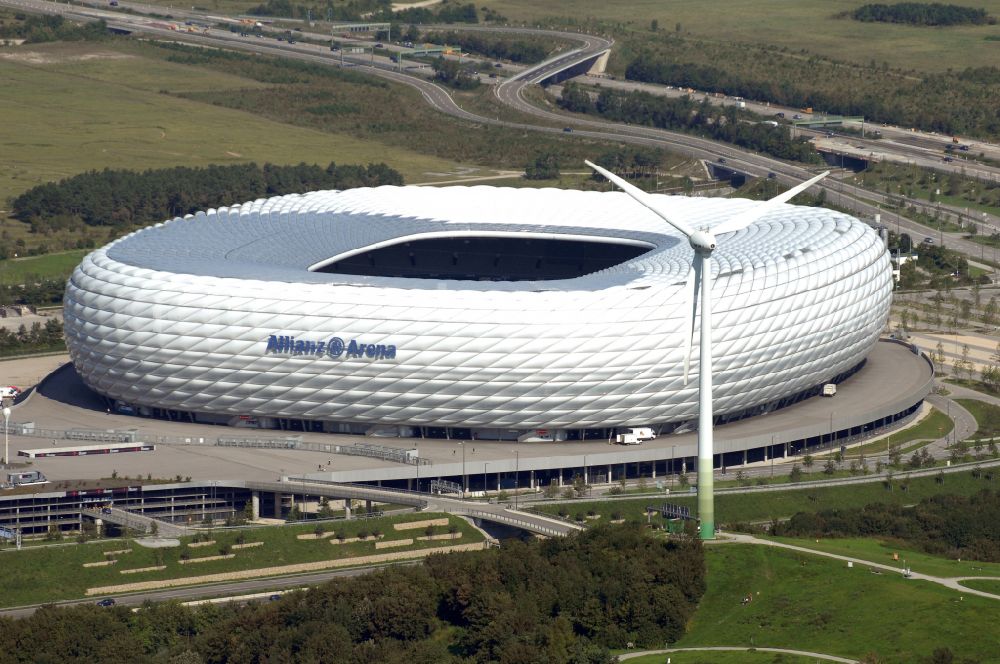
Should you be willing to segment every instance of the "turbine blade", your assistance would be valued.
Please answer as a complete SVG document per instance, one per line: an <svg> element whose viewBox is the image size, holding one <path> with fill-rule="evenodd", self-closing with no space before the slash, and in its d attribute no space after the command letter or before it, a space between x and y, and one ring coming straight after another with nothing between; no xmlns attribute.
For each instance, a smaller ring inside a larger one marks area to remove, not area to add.
<svg viewBox="0 0 1000 664"><path fill-rule="evenodd" d="M818 182L830 173L826 171L765 202L745 212L730 218L710 230L717 236L724 233L741 230L772 211L778 206L785 203Z"/></svg>
<svg viewBox="0 0 1000 664"><path fill-rule="evenodd" d="M635 200L658 216L668 224L689 238L695 231L685 223L675 218L671 219L666 213L662 211L650 195L607 170L585 159L587 165L606 178Z"/></svg>
<svg viewBox="0 0 1000 664"><path fill-rule="evenodd" d="M685 316L685 325L682 330L685 346L683 377L685 387L689 381L690 362L692 353L694 327L694 323L697 312L698 275L700 274L699 260L696 256L689 270L684 288L685 296L684 306L682 310Z"/></svg>

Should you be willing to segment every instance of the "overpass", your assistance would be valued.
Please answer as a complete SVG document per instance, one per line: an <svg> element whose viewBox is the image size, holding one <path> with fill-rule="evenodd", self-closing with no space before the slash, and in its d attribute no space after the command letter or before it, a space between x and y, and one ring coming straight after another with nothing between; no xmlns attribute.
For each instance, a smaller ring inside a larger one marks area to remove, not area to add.
<svg viewBox="0 0 1000 664"><path fill-rule="evenodd" d="M447 497L428 493L356 484L347 484L301 477L285 477L279 482L247 481L219 482L218 486L247 489L253 492L253 501L259 501L261 493L271 493L280 499L280 495L296 493L320 497L409 505L418 509L444 513L511 526L542 536L564 536L583 529L578 526L540 515L511 509L499 504L482 503Z"/></svg>
<svg viewBox="0 0 1000 664"><path fill-rule="evenodd" d="M149 534L155 533L160 536L169 537L177 537L194 534L196 530L182 526L166 521L152 518L136 512L128 511L113 507L103 507L99 508L89 508L82 510L82 514L96 520L100 519L104 522L113 523L127 529Z"/></svg>

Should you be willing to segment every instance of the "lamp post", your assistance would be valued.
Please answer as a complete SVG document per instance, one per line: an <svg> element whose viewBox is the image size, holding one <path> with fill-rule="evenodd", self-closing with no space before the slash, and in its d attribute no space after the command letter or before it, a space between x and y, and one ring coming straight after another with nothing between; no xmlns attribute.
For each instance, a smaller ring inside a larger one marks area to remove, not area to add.
<svg viewBox="0 0 1000 664"><path fill-rule="evenodd" d="M468 491L467 482L466 470L465 441L461 441L457 443L462 448L462 497L464 500L464 494Z"/></svg>
<svg viewBox="0 0 1000 664"><path fill-rule="evenodd" d="M515 466L515 487L514 506L515 512L518 508L519 476L519 450L515 448L515 457L516 461Z"/></svg>
<svg viewBox="0 0 1000 664"><path fill-rule="evenodd" d="M488 490L488 483L487 476L488 462L484 462L484 496L487 494Z"/></svg>
<svg viewBox="0 0 1000 664"><path fill-rule="evenodd" d="M4 434L5 444L4 461L5 465L9 467L9 417L12 410L8 407L4 407L2 411L4 419Z"/></svg>

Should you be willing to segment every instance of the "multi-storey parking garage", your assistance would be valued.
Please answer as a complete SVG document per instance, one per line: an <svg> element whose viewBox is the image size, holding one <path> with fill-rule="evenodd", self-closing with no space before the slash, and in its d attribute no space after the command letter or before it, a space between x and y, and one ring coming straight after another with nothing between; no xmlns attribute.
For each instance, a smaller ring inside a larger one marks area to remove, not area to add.
<svg viewBox="0 0 1000 664"><path fill-rule="evenodd" d="M86 384L112 401L118 411L196 421L348 433L453 432L456 437L508 437L543 430L542 438L581 438L581 432L651 424L671 431L697 418L697 381L684 382L683 363L690 306L683 293L691 255L685 240L619 193L469 187L384 187L281 197L213 210L138 231L87 256L66 287L65 333L73 362ZM861 366L886 322L891 296L889 261L881 239L860 221L827 209L784 206L724 242L713 254L714 288L715 410L723 420L764 412L801 397ZM661 197L663 207L708 228L759 203L737 200Z"/></svg>

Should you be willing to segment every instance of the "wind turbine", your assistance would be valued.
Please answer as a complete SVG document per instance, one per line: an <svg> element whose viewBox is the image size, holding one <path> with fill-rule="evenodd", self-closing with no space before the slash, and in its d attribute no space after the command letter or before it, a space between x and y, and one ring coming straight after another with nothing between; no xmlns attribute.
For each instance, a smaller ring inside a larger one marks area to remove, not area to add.
<svg viewBox="0 0 1000 664"><path fill-rule="evenodd" d="M711 256L717 245L717 236L742 230L819 181L827 175L827 171L749 210L734 216L711 228L707 226L696 227L697 220L685 220L673 211L669 213L661 207L660 201L596 164L586 161L587 165L619 187L627 194L685 236L694 252L685 285L686 305L682 311L691 313L686 319L685 340L684 383L688 382L695 316L700 308L698 452L697 474L700 538L704 540L715 539L713 467L714 463L713 430L711 316L711 295L712 289ZM700 306L696 307L696 294L700 286Z"/></svg>

